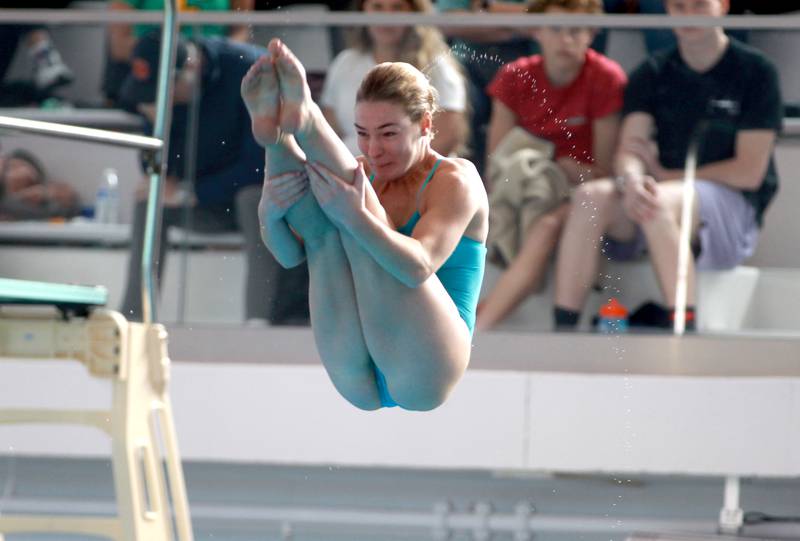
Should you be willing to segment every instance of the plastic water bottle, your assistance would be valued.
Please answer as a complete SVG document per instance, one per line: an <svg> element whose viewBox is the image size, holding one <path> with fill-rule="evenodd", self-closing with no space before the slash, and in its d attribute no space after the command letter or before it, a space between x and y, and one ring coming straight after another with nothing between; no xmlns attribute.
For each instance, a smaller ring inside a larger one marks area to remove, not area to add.
<svg viewBox="0 0 800 541"><path fill-rule="evenodd" d="M604 333L623 333L628 331L628 311L626 307L619 302L616 298L612 297L608 302L599 309L598 331Z"/></svg>
<svg viewBox="0 0 800 541"><path fill-rule="evenodd" d="M119 210L120 202L119 198L118 177L117 171L112 168L103 169L101 182L96 193L94 221L98 223L114 224L119 222Z"/></svg>

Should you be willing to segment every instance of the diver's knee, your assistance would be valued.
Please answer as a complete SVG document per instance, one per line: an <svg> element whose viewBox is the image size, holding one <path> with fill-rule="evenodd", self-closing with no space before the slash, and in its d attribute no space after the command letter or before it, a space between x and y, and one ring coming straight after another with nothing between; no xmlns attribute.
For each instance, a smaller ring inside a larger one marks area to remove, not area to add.
<svg viewBox="0 0 800 541"><path fill-rule="evenodd" d="M435 409L442 405L448 398L451 390L451 386L441 385L435 386L426 386L426 388L419 388L419 386L411 386L406 390L401 390L392 395L398 405L404 409L412 411L430 411Z"/></svg>
<svg viewBox="0 0 800 541"><path fill-rule="evenodd" d="M355 396L349 396L343 394L342 396L352 405L359 409L363 411L375 411L382 408L382 405L379 400L370 399L366 399L366 401L363 397Z"/></svg>
<svg viewBox="0 0 800 541"><path fill-rule="evenodd" d="M448 396L436 394L437 395L428 395L408 400L397 400L398 405L404 409L411 411L425 412L434 410L443 404Z"/></svg>
<svg viewBox="0 0 800 541"><path fill-rule="evenodd" d="M339 364L333 364L329 355L324 361L326 370L333 385L340 395L356 408L366 411L372 411L382 408L380 397L374 382L374 374L371 369L367 368L362 369L353 367L351 357L346 360L339 359Z"/></svg>

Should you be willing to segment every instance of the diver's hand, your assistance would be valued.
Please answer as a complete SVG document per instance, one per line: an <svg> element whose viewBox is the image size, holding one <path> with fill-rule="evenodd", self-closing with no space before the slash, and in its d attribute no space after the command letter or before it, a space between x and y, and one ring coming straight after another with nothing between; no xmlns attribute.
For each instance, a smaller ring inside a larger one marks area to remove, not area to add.
<svg viewBox="0 0 800 541"><path fill-rule="evenodd" d="M365 185L367 178L361 164L356 168L352 184L340 177L318 162L309 162L306 167L310 181L312 191L323 211L337 225L347 228L355 217L361 212L365 210Z"/></svg>
<svg viewBox="0 0 800 541"><path fill-rule="evenodd" d="M260 213L267 221L275 221L283 219L287 212L309 191L309 178L305 171L292 171L265 179L260 206Z"/></svg>

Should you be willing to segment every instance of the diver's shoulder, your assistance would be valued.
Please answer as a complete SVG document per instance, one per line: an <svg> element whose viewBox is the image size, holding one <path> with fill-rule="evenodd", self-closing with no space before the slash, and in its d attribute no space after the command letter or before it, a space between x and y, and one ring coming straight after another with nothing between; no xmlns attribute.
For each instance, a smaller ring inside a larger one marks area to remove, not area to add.
<svg viewBox="0 0 800 541"><path fill-rule="evenodd" d="M443 173L456 176L467 182L474 182L476 181L482 185L482 181L480 175L474 164L468 159L456 157L446 157L441 160L439 167Z"/></svg>

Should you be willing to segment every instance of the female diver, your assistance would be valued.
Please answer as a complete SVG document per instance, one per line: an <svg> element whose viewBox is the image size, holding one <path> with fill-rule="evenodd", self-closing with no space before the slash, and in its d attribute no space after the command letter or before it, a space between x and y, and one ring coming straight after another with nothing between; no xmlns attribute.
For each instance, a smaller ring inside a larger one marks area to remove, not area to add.
<svg viewBox="0 0 800 541"><path fill-rule="evenodd" d="M266 149L266 175L259 211L264 243L284 267L292 267L307 259L310 276L309 302L315 342L325 368L337 390L356 407L367 410L397 405L408 410L430 410L442 404L464 372L469 362L476 305L483 276L489 205L480 176L469 160L442 157L431 148L433 118L436 111L436 92L421 72L407 63L381 63L370 70L359 87L355 107L355 125L362 157L354 158L312 100L302 64L279 39L271 40L268 53L253 65L242 81L242 95L250 113L254 136Z"/></svg>

